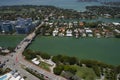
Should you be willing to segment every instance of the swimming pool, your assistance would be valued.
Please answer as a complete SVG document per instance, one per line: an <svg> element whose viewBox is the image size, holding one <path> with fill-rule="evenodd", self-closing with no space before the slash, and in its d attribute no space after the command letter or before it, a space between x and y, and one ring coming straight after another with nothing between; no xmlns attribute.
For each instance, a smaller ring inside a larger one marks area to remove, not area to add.
<svg viewBox="0 0 120 80"><path fill-rule="evenodd" d="M0 80L6 80L7 76L8 75L5 75L1 77L0 76Z"/></svg>

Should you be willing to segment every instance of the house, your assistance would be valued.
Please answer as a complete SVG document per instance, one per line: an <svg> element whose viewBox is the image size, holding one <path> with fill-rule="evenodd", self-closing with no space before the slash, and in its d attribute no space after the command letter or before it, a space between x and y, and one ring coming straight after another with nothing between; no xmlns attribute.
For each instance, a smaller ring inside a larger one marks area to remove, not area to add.
<svg viewBox="0 0 120 80"><path fill-rule="evenodd" d="M50 27L52 25L54 24L51 22L49 22Z"/></svg>
<svg viewBox="0 0 120 80"><path fill-rule="evenodd" d="M111 18L111 15L109 14L104 14L104 17L107 18Z"/></svg>
<svg viewBox="0 0 120 80"><path fill-rule="evenodd" d="M58 36L63 37L65 34L61 32L58 34Z"/></svg>
<svg viewBox="0 0 120 80"><path fill-rule="evenodd" d="M11 51L7 49L2 49L1 52L5 53L9 53Z"/></svg>
<svg viewBox="0 0 120 80"><path fill-rule="evenodd" d="M33 27L37 26L40 22L39 20L34 20L36 21L32 21L32 23Z"/></svg>
<svg viewBox="0 0 120 80"><path fill-rule="evenodd" d="M52 34L53 36L57 36L58 34L58 29L55 29Z"/></svg>
<svg viewBox="0 0 120 80"><path fill-rule="evenodd" d="M113 37L114 37L113 32L106 32L105 38L106 36L106 38Z"/></svg>
<svg viewBox="0 0 120 80"><path fill-rule="evenodd" d="M120 31L117 29L114 30L114 31L119 34L120 34Z"/></svg>
<svg viewBox="0 0 120 80"><path fill-rule="evenodd" d="M98 38L102 38L101 37L100 33L96 33L96 37Z"/></svg>
<svg viewBox="0 0 120 80"><path fill-rule="evenodd" d="M120 80L120 73L118 74L117 75L117 80Z"/></svg>
<svg viewBox="0 0 120 80"><path fill-rule="evenodd" d="M73 27L73 23L71 21L68 25L69 28L72 28Z"/></svg>
<svg viewBox="0 0 120 80"><path fill-rule="evenodd" d="M93 31L89 29L85 29L85 31L88 36L89 37L93 37Z"/></svg>
<svg viewBox="0 0 120 80"><path fill-rule="evenodd" d="M86 33L82 33L82 37L86 37Z"/></svg>
<svg viewBox="0 0 120 80"><path fill-rule="evenodd" d="M74 35L72 35L72 30L71 29L67 29L66 32L66 36L70 37Z"/></svg>
<svg viewBox="0 0 120 80"><path fill-rule="evenodd" d="M115 25L115 26L119 26L120 24L120 23L115 22L111 23Z"/></svg>
<svg viewBox="0 0 120 80"><path fill-rule="evenodd" d="M84 23L83 22L79 22L79 26L82 27L84 26Z"/></svg>
<svg viewBox="0 0 120 80"><path fill-rule="evenodd" d="M37 58L35 58L31 60L33 63L37 65L41 63L39 62L41 61L37 60Z"/></svg>
<svg viewBox="0 0 120 80"><path fill-rule="evenodd" d="M76 21L73 22L74 27L78 27L78 22Z"/></svg>
<svg viewBox="0 0 120 80"><path fill-rule="evenodd" d="M74 32L75 37L78 38L80 34L79 33L78 29L75 29Z"/></svg>

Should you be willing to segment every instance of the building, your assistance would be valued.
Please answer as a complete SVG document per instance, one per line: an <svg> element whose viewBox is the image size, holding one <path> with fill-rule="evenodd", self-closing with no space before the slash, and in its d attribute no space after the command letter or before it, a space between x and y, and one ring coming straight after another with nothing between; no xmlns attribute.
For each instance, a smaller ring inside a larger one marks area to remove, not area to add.
<svg viewBox="0 0 120 80"><path fill-rule="evenodd" d="M55 29L52 34L53 36L57 36L58 34L58 29Z"/></svg>
<svg viewBox="0 0 120 80"><path fill-rule="evenodd" d="M93 31L91 29L87 28L86 27L85 31L88 36L89 37L93 37Z"/></svg>
<svg viewBox="0 0 120 80"><path fill-rule="evenodd" d="M32 31L35 27L32 23L32 19L30 18L24 19L19 17L20 18L17 18L16 25L15 29L16 27L16 32L19 34L27 34L31 32L29 31Z"/></svg>
<svg viewBox="0 0 120 80"><path fill-rule="evenodd" d="M16 32L19 34L26 34L30 32L29 27L28 26L20 25L22 26L18 25L20 26L16 26Z"/></svg>
<svg viewBox="0 0 120 80"><path fill-rule="evenodd" d="M70 37L74 35L72 35L72 30L68 29L67 31L66 29L66 36Z"/></svg>
<svg viewBox="0 0 120 80"><path fill-rule="evenodd" d="M11 21L4 21L3 23L2 21L1 29L3 33L9 33L13 31L14 31L14 27L12 23L9 22Z"/></svg>
<svg viewBox="0 0 120 80"><path fill-rule="evenodd" d="M0 22L0 32L2 32L2 22Z"/></svg>
<svg viewBox="0 0 120 80"><path fill-rule="evenodd" d="M35 58L31 60L34 64L39 65L40 63L39 59L38 61L37 58Z"/></svg>

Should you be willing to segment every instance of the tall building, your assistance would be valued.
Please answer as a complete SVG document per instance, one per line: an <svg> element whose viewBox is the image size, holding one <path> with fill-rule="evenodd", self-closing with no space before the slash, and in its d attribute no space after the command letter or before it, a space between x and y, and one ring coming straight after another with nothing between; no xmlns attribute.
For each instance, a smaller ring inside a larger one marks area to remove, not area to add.
<svg viewBox="0 0 120 80"><path fill-rule="evenodd" d="M2 22L0 22L0 34L2 31Z"/></svg>
<svg viewBox="0 0 120 80"><path fill-rule="evenodd" d="M30 32L29 27L27 26L22 25L18 25L17 27L16 25L16 32L19 34L26 34Z"/></svg>
<svg viewBox="0 0 120 80"><path fill-rule="evenodd" d="M4 21L3 23L2 21L2 28L1 26L2 32L8 33L13 31L14 30L14 26L12 25L13 24L8 21Z"/></svg>
<svg viewBox="0 0 120 80"><path fill-rule="evenodd" d="M33 28L34 30L34 26L32 24L32 19L30 18L24 19L19 17L20 18L17 18L16 25L15 29L16 27L16 32L19 34L25 34L29 33Z"/></svg>

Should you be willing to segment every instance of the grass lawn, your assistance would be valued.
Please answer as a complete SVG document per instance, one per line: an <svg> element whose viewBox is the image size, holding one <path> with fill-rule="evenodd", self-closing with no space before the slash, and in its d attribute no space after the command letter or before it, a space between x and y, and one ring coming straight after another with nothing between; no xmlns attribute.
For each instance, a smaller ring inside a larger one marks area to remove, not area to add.
<svg viewBox="0 0 120 80"><path fill-rule="evenodd" d="M93 69L85 67L80 67L76 65L72 66L75 67L77 70L76 75L80 76L80 78L82 78L86 80L95 80L97 77L93 70Z"/></svg>
<svg viewBox="0 0 120 80"><path fill-rule="evenodd" d="M50 71L50 67L49 69L50 65L46 63L41 61L39 65L40 67L48 71Z"/></svg>

